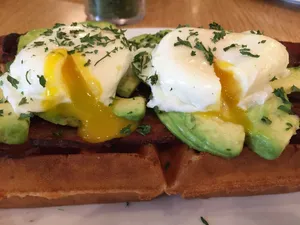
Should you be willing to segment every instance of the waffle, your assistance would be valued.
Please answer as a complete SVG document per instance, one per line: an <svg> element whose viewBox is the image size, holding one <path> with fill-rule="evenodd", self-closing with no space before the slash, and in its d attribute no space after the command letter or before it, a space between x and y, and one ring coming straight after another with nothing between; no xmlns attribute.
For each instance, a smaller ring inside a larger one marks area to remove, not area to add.
<svg viewBox="0 0 300 225"><path fill-rule="evenodd" d="M185 198L192 198L196 197L205 198L217 196L240 196L292 192L300 190L300 134L295 135L292 139L290 144L278 159L270 161L261 158L246 147L240 155L233 159L225 159L205 153L195 151L179 141L165 128L152 111L148 110L142 123L151 125L152 129L150 134L143 136L135 132L126 137L99 144L91 144L83 142L77 135L76 129L52 124L35 117L31 123L28 142L22 145L0 145L0 208L31 207L119 202L150 200L165 193L169 195L180 195ZM0 62L3 64L13 59L15 54L18 35L14 34L0 38ZM290 54L290 66L300 66L300 45L284 42ZM299 95L295 95L290 97L294 103L294 111L300 116ZM59 137L52 135L61 130L63 135Z"/></svg>

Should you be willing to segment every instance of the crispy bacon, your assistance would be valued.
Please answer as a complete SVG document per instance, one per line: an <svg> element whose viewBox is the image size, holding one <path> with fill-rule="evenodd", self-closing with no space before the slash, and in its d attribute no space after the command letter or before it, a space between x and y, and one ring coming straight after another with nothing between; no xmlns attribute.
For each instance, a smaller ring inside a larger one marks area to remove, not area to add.
<svg viewBox="0 0 300 225"><path fill-rule="evenodd" d="M94 144L88 143L82 140L77 134L77 130L71 127L56 125L37 118L32 119L30 127L28 142L22 145L12 146L10 145L0 144L0 156L17 157L23 157L34 154L67 154L83 152L85 150L100 152L113 152L115 148L119 152L134 151L135 147L145 143L164 144L174 142L176 139L159 120L151 110L148 110L142 124L150 125L152 129L151 133L144 136L135 131L129 136L102 143ZM0 36L0 65L2 65L13 60L16 54L19 34L10 34L5 36ZM285 45L290 55L290 67L300 66L300 43L280 42ZM296 103L294 106L294 110L296 114L300 115L300 95L296 93L291 96L291 100ZM300 143L300 131L292 138L291 143Z"/></svg>
<svg viewBox="0 0 300 225"><path fill-rule="evenodd" d="M0 36L0 63L4 64L13 60L17 52L17 47L20 34L12 33L4 36Z"/></svg>

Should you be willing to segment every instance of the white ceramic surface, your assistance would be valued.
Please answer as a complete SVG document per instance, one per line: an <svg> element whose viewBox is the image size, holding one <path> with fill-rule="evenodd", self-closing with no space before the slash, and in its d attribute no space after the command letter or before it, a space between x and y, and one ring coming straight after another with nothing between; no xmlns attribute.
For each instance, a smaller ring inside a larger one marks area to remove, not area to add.
<svg viewBox="0 0 300 225"><path fill-rule="evenodd" d="M170 197L166 196L159 197L158 199L147 202L139 202L131 203L127 207L125 203L101 205L92 205L78 206L58 207L31 209L12 209L0 210L0 225L101 225L116 225L120 224L129 225L137 225L141 224L146 225L150 224L173 225L202 225L200 218L202 215L209 223L209 225L300 225L300 193L292 193L288 194L250 197L239 197L213 198L204 200L200 199L184 200L177 196ZM159 29L131 29L127 31L128 38L143 33L152 33Z"/></svg>

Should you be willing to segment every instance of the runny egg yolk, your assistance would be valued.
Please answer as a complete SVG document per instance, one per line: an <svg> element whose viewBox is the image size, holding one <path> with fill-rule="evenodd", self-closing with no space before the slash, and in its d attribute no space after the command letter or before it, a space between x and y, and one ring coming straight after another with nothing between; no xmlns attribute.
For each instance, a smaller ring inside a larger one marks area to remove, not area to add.
<svg viewBox="0 0 300 225"><path fill-rule="evenodd" d="M245 130L249 130L251 125L245 111L238 106L240 100L241 94L241 88L239 82L234 79L234 74L228 69L231 65L229 63L215 60L214 65L214 69L216 76L220 79L221 87L221 94L220 111L214 111L202 113L200 114L211 117L215 116L225 121L235 123L243 126Z"/></svg>
<svg viewBox="0 0 300 225"><path fill-rule="evenodd" d="M130 126L131 130L135 129L138 123L118 117L112 112L112 108L103 104L99 100L102 90L100 83L90 74L88 67L84 67L85 60L79 53L68 55L67 51L63 49L58 49L53 51L47 56L44 70L45 72L46 86L44 108L49 109L51 108L63 116L76 118L81 121L81 125L78 129L79 136L88 142L94 143L101 142L124 136L125 135L119 132L125 127ZM72 102L56 105L57 97L54 96L59 92L59 88L65 88ZM56 85L59 81L60 86ZM95 96L95 92L97 93L97 97Z"/></svg>

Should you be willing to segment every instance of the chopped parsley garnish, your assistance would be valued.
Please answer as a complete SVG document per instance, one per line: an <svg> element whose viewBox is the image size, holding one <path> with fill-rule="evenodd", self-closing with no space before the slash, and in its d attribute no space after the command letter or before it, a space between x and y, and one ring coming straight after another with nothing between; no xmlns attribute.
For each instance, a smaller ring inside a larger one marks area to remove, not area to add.
<svg viewBox="0 0 300 225"><path fill-rule="evenodd" d="M53 26L53 29L61 27L66 25L65 24L57 23Z"/></svg>
<svg viewBox="0 0 300 225"><path fill-rule="evenodd" d="M30 70L27 71L25 77L26 75L26 80L28 83L28 84L32 85L31 84L28 78L28 73L29 75Z"/></svg>
<svg viewBox="0 0 300 225"><path fill-rule="evenodd" d="M270 125L272 122L268 117L264 116L261 118L261 121L266 124Z"/></svg>
<svg viewBox="0 0 300 225"><path fill-rule="evenodd" d="M277 108L280 110L287 113L292 115L294 113L291 111L291 107L290 107L286 105L281 105Z"/></svg>
<svg viewBox="0 0 300 225"><path fill-rule="evenodd" d="M149 125L140 125L138 126L136 131L142 135L144 136L150 133L151 131L151 126Z"/></svg>
<svg viewBox="0 0 300 225"><path fill-rule="evenodd" d="M74 22L70 25L73 26L77 26L79 24L76 22Z"/></svg>
<svg viewBox="0 0 300 225"><path fill-rule="evenodd" d="M32 44L34 44L33 47L36 47L44 45L46 43L43 41L37 41Z"/></svg>
<svg viewBox="0 0 300 225"><path fill-rule="evenodd" d="M222 49L225 51L225 52L232 48L236 47L239 45L234 43Z"/></svg>
<svg viewBox="0 0 300 225"><path fill-rule="evenodd" d="M27 113L21 113L18 119L21 120L33 117L33 114L31 113L25 114Z"/></svg>
<svg viewBox="0 0 300 225"><path fill-rule="evenodd" d="M242 55L250 56L251 57L258 58L261 56L256 54L251 53L249 48L243 48L239 50Z"/></svg>
<svg viewBox="0 0 300 225"><path fill-rule="evenodd" d="M49 29L48 29L41 35L50 36L53 34L53 30Z"/></svg>
<svg viewBox="0 0 300 225"><path fill-rule="evenodd" d="M209 224L205 218L201 216L200 218L201 222L205 225L209 225Z"/></svg>
<svg viewBox="0 0 300 225"><path fill-rule="evenodd" d="M48 47L45 47L44 51L47 52L49 50Z"/></svg>
<svg viewBox="0 0 300 225"><path fill-rule="evenodd" d="M79 34L80 33L84 32L84 30L82 29L79 29L75 30L70 30L70 34L74 35L75 36Z"/></svg>
<svg viewBox="0 0 300 225"><path fill-rule="evenodd" d="M157 83L158 79L158 76L155 72L155 74L148 77L147 80L150 80L151 85L155 85Z"/></svg>
<svg viewBox="0 0 300 225"><path fill-rule="evenodd" d="M129 128L131 128L131 124L128 125L120 130L120 134L125 135L129 135L131 133L131 129Z"/></svg>
<svg viewBox="0 0 300 225"><path fill-rule="evenodd" d="M189 35L186 39L187 41L190 37L194 36L197 36L198 34L198 33L196 30L194 33L192 29L189 33Z"/></svg>
<svg viewBox="0 0 300 225"><path fill-rule="evenodd" d="M263 41L258 42L258 44L263 44L267 41L265 40L261 40Z"/></svg>
<svg viewBox="0 0 300 225"><path fill-rule="evenodd" d="M17 89L18 89L18 86L17 86L19 83L20 82L9 75L7 77L8 82L10 82L13 87Z"/></svg>
<svg viewBox="0 0 300 225"><path fill-rule="evenodd" d="M222 28L222 26L215 22L213 22L209 24L209 29L218 30L220 31L225 29Z"/></svg>
<svg viewBox="0 0 300 225"><path fill-rule="evenodd" d="M197 42L195 46L194 47L199 50L202 51L205 57L211 66L213 64L213 60L214 56L210 48L207 50L204 46L202 42Z"/></svg>
<svg viewBox="0 0 300 225"><path fill-rule="evenodd" d="M275 76L269 81L271 82L277 80L277 77Z"/></svg>
<svg viewBox="0 0 300 225"><path fill-rule="evenodd" d="M8 115L11 115L12 113L13 112L9 112Z"/></svg>
<svg viewBox="0 0 300 225"><path fill-rule="evenodd" d="M104 56L95 63L94 66L95 66L100 62L107 57L111 57L111 53L115 53L119 50L118 49L116 46L112 51L107 51L105 56Z"/></svg>
<svg viewBox="0 0 300 225"><path fill-rule="evenodd" d="M18 105L19 105L19 106L24 104L28 104L27 98L25 97L23 97L20 101Z"/></svg>
<svg viewBox="0 0 300 225"><path fill-rule="evenodd" d="M150 53L146 52L147 51L143 51L135 55L132 63L132 67L134 75L139 76L141 73L142 75L143 70L147 68L149 61L150 63L151 57Z"/></svg>
<svg viewBox="0 0 300 225"><path fill-rule="evenodd" d="M67 34L65 32L59 31L56 33L56 37L59 39L62 39L67 37Z"/></svg>
<svg viewBox="0 0 300 225"><path fill-rule="evenodd" d="M225 30L222 30L218 32L213 32L214 35L212 39L211 37L212 42L215 43L222 39L226 36L226 34Z"/></svg>
<svg viewBox="0 0 300 225"><path fill-rule="evenodd" d="M176 28L177 29L186 27L190 27L190 25L188 24L182 24L184 25L179 24Z"/></svg>
<svg viewBox="0 0 300 225"><path fill-rule="evenodd" d="M284 104L290 104L290 103L287 97L283 87L275 89L274 88L273 94L274 92L274 95L280 98Z"/></svg>
<svg viewBox="0 0 300 225"><path fill-rule="evenodd" d="M0 84L0 86L3 86L3 81L1 79Z"/></svg>
<svg viewBox="0 0 300 225"><path fill-rule="evenodd" d="M212 51L216 51L217 49L215 46L212 50Z"/></svg>
<svg viewBox="0 0 300 225"><path fill-rule="evenodd" d="M291 87L291 91L294 92L300 92L300 89L294 85Z"/></svg>
<svg viewBox="0 0 300 225"><path fill-rule="evenodd" d="M175 45L173 46L182 46L180 45L186 46L190 48L192 48L192 46L190 42L188 41L183 40L179 37L177 37L177 42L173 44Z"/></svg>
<svg viewBox="0 0 300 225"><path fill-rule="evenodd" d="M286 123L287 127L285 130L287 131L291 129L293 126L291 123L288 122Z"/></svg>
<svg viewBox="0 0 300 225"><path fill-rule="evenodd" d="M91 61L89 58L88 60L84 65L84 67L86 67L90 65Z"/></svg>
<svg viewBox="0 0 300 225"><path fill-rule="evenodd" d="M0 111L0 115L2 118L4 111L2 108Z"/></svg>
<svg viewBox="0 0 300 225"><path fill-rule="evenodd" d="M41 76L37 75L38 79L39 77L39 82L41 86L45 88L46 84L46 80L44 76L42 74Z"/></svg>
<svg viewBox="0 0 300 225"><path fill-rule="evenodd" d="M71 50L67 51L68 54L71 55L75 53L75 50Z"/></svg>
<svg viewBox="0 0 300 225"><path fill-rule="evenodd" d="M196 52L195 51L191 51L191 56L195 56L196 54Z"/></svg>
<svg viewBox="0 0 300 225"><path fill-rule="evenodd" d="M251 30L250 33L252 34L263 35L263 32L259 30L255 31L256 30Z"/></svg>

